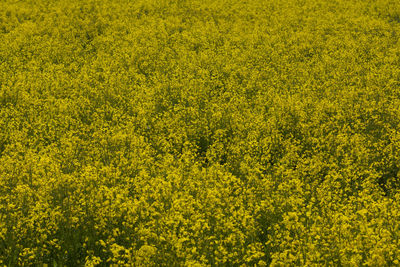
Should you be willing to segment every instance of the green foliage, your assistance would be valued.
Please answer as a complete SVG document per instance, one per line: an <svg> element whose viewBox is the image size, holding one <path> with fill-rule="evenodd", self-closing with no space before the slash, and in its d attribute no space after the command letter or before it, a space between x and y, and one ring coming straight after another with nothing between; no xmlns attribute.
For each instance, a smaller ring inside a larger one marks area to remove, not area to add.
<svg viewBox="0 0 400 267"><path fill-rule="evenodd" d="M391 266L400 264L400 2L392 0L250 0L246 1L210 0L89 0L29 0L15 1L3 0L0 6L0 266L208 266Z"/></svg>

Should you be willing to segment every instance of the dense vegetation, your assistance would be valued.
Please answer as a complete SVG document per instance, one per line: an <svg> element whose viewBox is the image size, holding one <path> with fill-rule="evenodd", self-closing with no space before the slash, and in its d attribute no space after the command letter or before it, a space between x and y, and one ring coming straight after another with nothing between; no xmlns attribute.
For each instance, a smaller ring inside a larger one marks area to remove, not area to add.
<svg viewBox="0 0 400 267"><path fill-rule="evenodd" d="M180 0L2 0L0 4L0 265L13 266L107 266L112 264L120 266L285 266L296 265L379 266L400 265L400 0Z"/></svg>

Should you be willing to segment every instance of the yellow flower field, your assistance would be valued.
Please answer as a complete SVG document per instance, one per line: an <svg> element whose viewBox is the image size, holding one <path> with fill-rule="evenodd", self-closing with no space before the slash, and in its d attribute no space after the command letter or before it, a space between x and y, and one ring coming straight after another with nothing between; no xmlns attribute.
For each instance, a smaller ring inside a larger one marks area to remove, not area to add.
<svg viewBox="0 0 400 267"><path fill-rule="evenodd" d="M1 0L0 5L0 266L370 266L398 266L400 258L400 0L34 0Z"/></svg>

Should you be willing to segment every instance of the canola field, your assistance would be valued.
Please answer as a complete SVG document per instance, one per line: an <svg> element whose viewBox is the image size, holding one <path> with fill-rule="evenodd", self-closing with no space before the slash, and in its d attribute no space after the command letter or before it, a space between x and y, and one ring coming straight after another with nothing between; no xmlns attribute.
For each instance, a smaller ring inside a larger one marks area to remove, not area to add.
<svg viewBox="0 0 400 267"><path fill-rule="evenodd" d="M23 0L0 0L0 266L350 266L400 266L400 0Z"/></svg>

